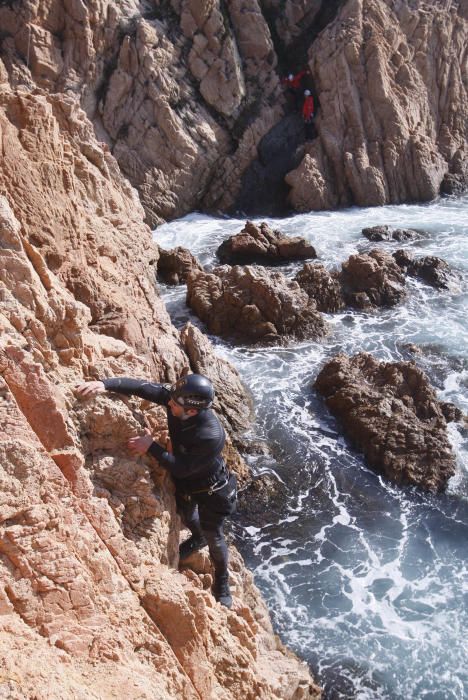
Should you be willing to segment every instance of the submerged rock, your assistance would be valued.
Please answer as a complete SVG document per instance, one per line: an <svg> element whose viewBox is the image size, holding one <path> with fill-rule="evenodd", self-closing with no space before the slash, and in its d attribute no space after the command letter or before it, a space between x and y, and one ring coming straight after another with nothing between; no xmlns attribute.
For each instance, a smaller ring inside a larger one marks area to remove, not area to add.
<svg viewBox="0 0 468 700"><path fill-rule="evenodd" d="M352 443L363 452L369 465L397 484L412 484L429 491L436 492L443 490L455 472L455 458L447 436L447 426L442 406L424 373L411 362L381 363L366 352L350 357L340 354L327 363L318 376L314 386L324 398L329 409L341 424Z"/></svg>
<svg viewBox="0 0 468 700"><path fill-rule="evenodd" d="M449 289L456 281L455 276L450 267L444 260L435 256L427 256L417 259L407 250L398 250L393 255L393 257L400 268L406 273L412 276L418 277L437 289Z"/></svg>
<svg viewBox="0 0 468 700"><path fill-rule="evenodd" d="M314 247L302 237L288 237L278 230L272 230L265 221L258 226L251 221L247 221L243 230L239 233L225 240L219 247L217 251L217 256L222 263L234 264L269 263L278 263L296 260L301 260L317 257Z"/></svg>
<svg viewBox="0 0 468 700"><path fill-rule="evenodd" d="M381 225L377 226L362 229L362 234L371 241L377 242L384 241L401 241L413 240L419 237L418 231L411 229L393 229L387 225Z"/></svg>
<svg viewBox="0 0 468 700"><path fill-rule="evenodd" d="M187 282L187 303L207 326L210 332L220 335L253 342L280 343L291 337L298 340L309 339L321 339L327 332L327 324L317 310L317 306L299 286L295 281L289 281L281 272L270 272L258 267L222 266L214 269L211 273L195 272L189 275Z"/></svg>

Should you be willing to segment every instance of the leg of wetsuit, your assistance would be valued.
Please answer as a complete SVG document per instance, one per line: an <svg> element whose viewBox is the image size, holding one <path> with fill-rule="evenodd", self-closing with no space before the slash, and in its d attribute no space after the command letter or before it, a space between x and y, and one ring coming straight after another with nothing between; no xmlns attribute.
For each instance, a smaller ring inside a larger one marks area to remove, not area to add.
<svg viewBox="0 0 468 700"><path fill-rule="evenodd" d="M198 510L198 505L193 499L186 500L180 493L176 492L176 501L177 511L181 518L183 523L190 531L194 537L202 539L203 537Z"/></svg>
<svg viewBox="0 0 468 700"><path fill-rule="evenodd" d="M228 548L225 540L223 528L224 516L216 523L213 522L213 518L209 518L208 521L204 521L202 516L201 521L201 528L208 543L209 552L215 569L216 575L227 574L228 568Z"/></svg>

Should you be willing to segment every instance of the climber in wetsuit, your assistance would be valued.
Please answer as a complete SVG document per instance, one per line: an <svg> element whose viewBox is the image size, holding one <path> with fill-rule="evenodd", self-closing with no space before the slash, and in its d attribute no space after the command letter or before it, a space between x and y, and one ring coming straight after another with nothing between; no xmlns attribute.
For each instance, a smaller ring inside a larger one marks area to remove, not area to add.
<svg viewBox="0 0 468 700"><path fill-rule="evenodd" d="M186 559L189 555L207 545L215 570L213 592L216 600L227 607L231 607L232 601L229 585L228 562L228 551L223 532L224 519L234 512L236 503L236 477L229 473L221 455L225 441L225 432L219 420L211 408L214 397L214 388L207 377L197 374L190 374L181 378L171 387L136 379L126 378L114 378L84 383L77 388L77 393L84 397L107 391L136 396L166 407L171 447L167 449L159 444L149 435L130 438L128 445L130 450L137 454L150 454L171 474L175 484L177 510L184 524L191 531L191 537L180 545L179 551L180 560Z"/></svg>

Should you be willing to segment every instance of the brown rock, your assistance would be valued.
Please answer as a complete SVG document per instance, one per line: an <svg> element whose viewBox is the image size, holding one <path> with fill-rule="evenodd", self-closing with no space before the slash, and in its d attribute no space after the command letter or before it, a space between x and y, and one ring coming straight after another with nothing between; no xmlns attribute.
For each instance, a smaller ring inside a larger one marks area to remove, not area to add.
<svg viewBox="0 0 468 700"><path fill-rule="evenodd" d="M335 312L341 310L345 305L339 277L337 273L329 273L321 263L306 263L298 273L294 279L299 285L316 303L318 310L322 312Z"/></svg>
<svg viewBox="0 0 468 700"><path fill-rule="evenodd" d="M157 265L157 274L160 280L167 284L174 285L182 284L186 282L187 277L191 271L204 269L195 257L188 250L180 246L170 250L165 250L159 247L159 259Z"/></svg>
<svg viewBox="0 0 468 700"><path fill-rule="evenodd" d="M367 461L371 466L397 484L412 484L433 492L441 491L455 472L455 460L447 434L446 423L441 406L425 375L413 363L380 363L367 353L361 353L351 358L340 354L324 366L315 383L315 388L325 398L327 406L343 427L353 444L364 453Z"/></svg>
<svg viewBox="0 0 468 700"><path fill-rule="evenodd" d="M269 264L317 257L314 247L303 238L299 237L289 238L277 230L273 230L264 222L258 226L247 220L245 227L240 233L230 237L221 244L217 251L217 256L222 263L235 264L249 264L254 263Z"/></svg>
<svg viewBox="0 0 468 700"><path fill-rule="evenodd" d="M400 302L406 296L404 277L398 265L390 254L377 250L373 250L369 254L353 255L342 265L341 277L345 298L348 303L359 308L364 308L376 306L392 306Z"/></svg>
<svg viewBox="0 0 468 700"><path fill-rule="evenodd" d="M417 231L410 229L393 229L387 225L381 225L363 229L362 234L371 241L375 242L386 241L400 241L413 240L419 237L419 233Z"/></svg>
<svg viewBox="0 0 468 700"><path fill-rule="evenodd" d="M392 255L401 269L407 274L418 277L435 288L442 289L449 289L456 284L456 278L449 265L443 260L435 256L426 256L421 258L415 259L412 253L405 250L398 250Z"/></svg>
<svg viewBox="0 0 468 700"><path fill-rule="evenodd" d="M466 162L468 102L463 85L463 59L468 33L468 23L457 2L442 3L420 0L410 3L395 3L391 0L361 0L342 4L336 17L320 34L309 50L309 64L320 99L320 112L316 121L319 137L305 156L302 164L286 178L292 188L289 196L292 206L302 211L354 204L361 206L428 200L435 198L447 173L455 173L466 183L466 179L460 172L460 162Z"/></svg>
<svg viewBox="0 0 468 700"><path fill-rule="evenodd" d="M300 288L296 282L290 282L279 272L269 272L257 267L223 266L214 269L212 273L194 273L187 279L187 302L212 333L255 342L279 343L291 338L302 340L308 338L319 339L327 333L326 323L317 311L315 303Z"/></svg>

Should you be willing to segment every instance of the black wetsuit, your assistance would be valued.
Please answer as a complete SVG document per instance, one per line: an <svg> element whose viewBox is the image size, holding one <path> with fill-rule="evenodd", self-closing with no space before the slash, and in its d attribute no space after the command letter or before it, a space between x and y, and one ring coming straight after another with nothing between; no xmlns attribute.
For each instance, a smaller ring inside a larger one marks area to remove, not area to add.
<svg viewBox="0 0 468 700"><path fill-rule="evenodd" d="M228 554L223 531L223 520L234 511L236 499L235 479L233 475L229 475L224 461L221 455L225 442L225 432L218 418L211 409L199 410L196 415L185 419L174 417L169 408L170 392L164 385L123 377L102 380L106 390L130 396L134 395L166 407L169 433L172 445L172 453L167 451L156 442L152 443L148 451L161 465L171 473L176 487L176 501L178 511L184 523L195 537L205 536L217 573L227 571Z"/></svg>

